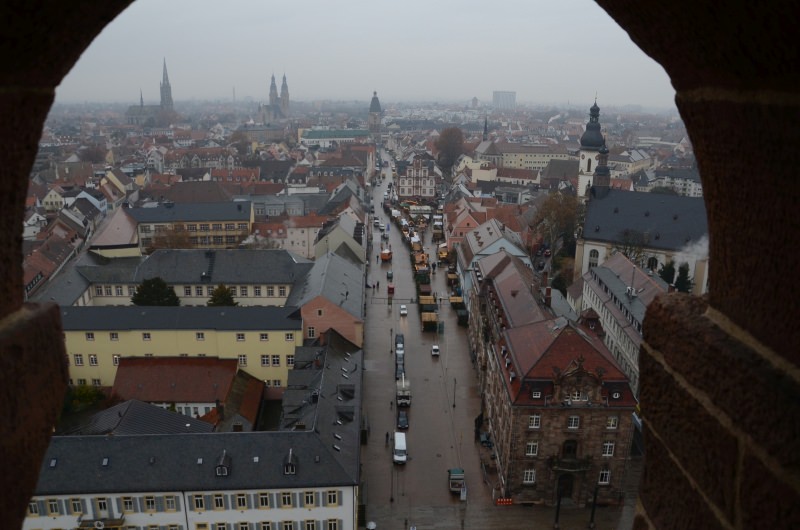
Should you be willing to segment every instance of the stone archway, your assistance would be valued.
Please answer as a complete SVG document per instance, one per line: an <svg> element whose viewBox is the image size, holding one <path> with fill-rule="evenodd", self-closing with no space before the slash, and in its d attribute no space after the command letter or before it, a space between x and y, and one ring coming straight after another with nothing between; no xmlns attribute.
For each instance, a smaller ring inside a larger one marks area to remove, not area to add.
<svg viewBox="0 0 800 530"><path fill-rule="evenodd" d="M799 296L792 259L783 259L783 252L794 248L798 224L795 208L800 201L800 185L792 170L795 149L800 142L798 80L799 49L794 42L795 1L775 0L766 7L752 2L726 4L722 13L712 4L691 0L597 0L643 50L665 68L677 92L676 102L688 129L700 166L709 217L712 291L706 300L677 294L664 297L648 309L641 357L640 386L648 455L636 528L700 526L705 527L777 527L800 519L800 478L795 464L798 441L795 425L800 424L800 347L800 330L791 311L776 311L776 300L793 303ZM99 32L131 2L127 0L73 3L56 0L6 0L0 9L8 23L0 48L5 66L0 73L0 114L5 118L0 163L0 234L4 288L0 303L0 380L7 421L0 432L5 497L0 497L0 527L19 528L64 390L66 375L58 311L53 307L23 306L20 235L28 173L35 156L41 127L53 101L55 88ZM714 377L722 364L729 375L723 382ZM712 461L696 455L717 454Z"/></svg>

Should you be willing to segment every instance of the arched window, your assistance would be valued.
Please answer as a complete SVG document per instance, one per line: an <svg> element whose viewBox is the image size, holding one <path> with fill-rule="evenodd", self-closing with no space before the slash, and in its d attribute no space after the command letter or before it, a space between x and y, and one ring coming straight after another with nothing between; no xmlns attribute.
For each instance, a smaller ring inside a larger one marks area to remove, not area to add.
<svg viewBox="0 0 800 530"><path fill-rule="evenodd" d="M587 172L591 172L592 168L592 161L593 160L589 159L587 161Z"/></svg>
<svg viewBox="0 0 800 530"><path fill-rule="evenodd" d="M648 259L647 264L647 268L652 271L656 271L658 267L658 259L654 257L652 257Z"/></svg>
<svg viewBox="0 0 800 530"><path fill-rule="evenodd" d="M594 249L590 251L589 256L589 267L590 269L595 267L598 265L599 255L599 251L595 249Z"/></svg>

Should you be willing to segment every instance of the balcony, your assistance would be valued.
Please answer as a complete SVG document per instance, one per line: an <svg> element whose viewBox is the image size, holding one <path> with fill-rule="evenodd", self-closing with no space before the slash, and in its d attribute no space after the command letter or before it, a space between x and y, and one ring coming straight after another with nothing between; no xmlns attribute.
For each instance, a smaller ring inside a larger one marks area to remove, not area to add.
<svg viewBox="0 0 800 530"><path fill-rule="evenodd" d="M548 459L548 465L553 471L572 472L585 472L589 470L592 464L592 458L590 457L583 458L550 456Z"/></svg>

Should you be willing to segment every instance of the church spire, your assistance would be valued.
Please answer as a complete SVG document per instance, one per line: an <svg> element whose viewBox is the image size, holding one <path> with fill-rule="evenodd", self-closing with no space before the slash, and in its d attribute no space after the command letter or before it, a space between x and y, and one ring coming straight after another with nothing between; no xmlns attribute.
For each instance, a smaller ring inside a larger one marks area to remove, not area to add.
<svg viewBox="0 0 800 530"><path fill-rule="evenodd" d="M269 95L269 104L275 108L278 106L279 101L277 87L274 74L272 74Z"/></svg>
<svg viewBox="0 0 800 530"><path fill-rule="evenodd" d="M284 73L282 81L280 96L280 106L281 114L283 118L287 118L289 114L289 91L285 73Z"/></svg>
<svg viewBox="0 0 800 530"><path fill-rule="evenodd" d="M485 117L484 127L483 132L483 138L482 136L483 141L487 141L488 139L488 117Z"/></svg>
<svg viewBox="0 0 800 530"><path fill-rule="evenodd" d="M173 111L173 102L171 88L168 76L166 62L164 57L163 67L163 71L162 80L160 87L161 99L161 106L162 110Z"/></svg>
<svg viewBox="0 0 800 530"><path fill-rule="evenodd" d="M142 107L144 106L143 97L142 89L140 87L140 107Z"/></svg>

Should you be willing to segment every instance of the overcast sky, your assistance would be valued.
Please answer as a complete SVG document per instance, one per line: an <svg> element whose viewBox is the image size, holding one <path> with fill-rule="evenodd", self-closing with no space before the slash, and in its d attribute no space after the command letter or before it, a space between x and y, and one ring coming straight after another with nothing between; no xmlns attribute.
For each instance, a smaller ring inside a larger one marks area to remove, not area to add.
<svg viewBox="0 0 800 530"><path fill-rule="evenodd" d="M596 92L599 106L637 104L650 108L674 108L674 91L663 69L634 45L625 32L591 0L407 0L398 2L386 0L313 0L281 2L264 0L137 0L98 36L57 90L57 102L138 102L140 88L146 104L158 104L163 59L166 59L174 100L232 99L234 86L237 100L249 97L259 101L268 99L270 75L276 74L278 88L285 72L292 100L368 100L375 89L382 102L413 101L468 102L473 96L490 103L494 89L516 91L518 103L565 104L591 104Z"/></svg>

